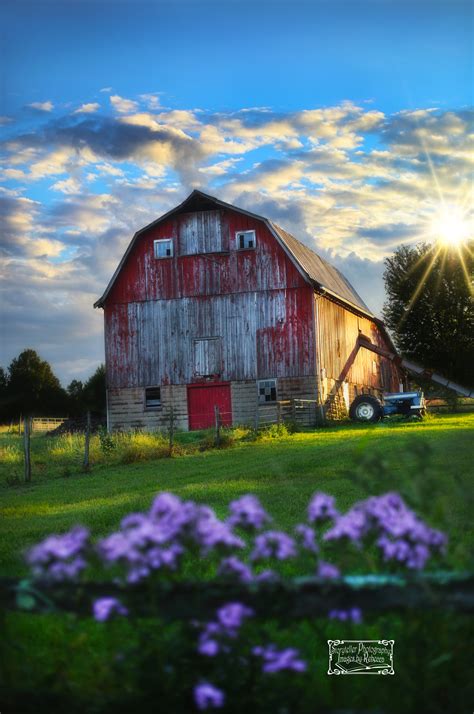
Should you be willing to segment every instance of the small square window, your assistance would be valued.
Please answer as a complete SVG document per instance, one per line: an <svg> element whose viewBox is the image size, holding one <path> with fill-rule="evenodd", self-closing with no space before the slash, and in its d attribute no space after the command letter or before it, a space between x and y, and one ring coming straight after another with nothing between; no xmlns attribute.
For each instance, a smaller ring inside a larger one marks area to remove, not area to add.
<svg viewBox="0 0 474 714"><path fill-rule="evenodd" d="M172 239L160 239L154 241L154 256L156 259L160 259L173 257L173 243Z"/></svg>
<svg viewBox="0 0 474 714"><path fill-rule="evenodd" d="M277 401L277 392L276 379L272 379L268 380L260 380L257 382L258 394L258 398L259 404L269 403Z"/></svg>
<svg viewBox="0 0 474 714"><path fill-rule="evenodd" d="M145 389L145 409L156 409L161 408L161 391L160 387L149 387Z"/></svg>
<svg viewBox="0 0 474 714"><path fill-rule="evenodd" d="M249 230L247 231L240 231L236 233L236 242L237 250L242 250L251 249L255 248L256 244L256 235L255 230Z"/></svg>

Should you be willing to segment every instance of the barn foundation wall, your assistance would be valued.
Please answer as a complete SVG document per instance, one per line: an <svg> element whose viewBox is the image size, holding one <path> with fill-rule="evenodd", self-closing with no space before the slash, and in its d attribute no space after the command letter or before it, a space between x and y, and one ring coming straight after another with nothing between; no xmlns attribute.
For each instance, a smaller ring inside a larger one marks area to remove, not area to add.
<svg viewBox="0 0 474 714"><path fill-rule="evenodd" d="M321 409L318 405L317 377L314 375L300 378L282 378L278 380L278 400L280 406L276 403L258 404L256 380L235 381L230 383L232 408L232 425L260 427L280 421L294 421L305 426L313 426L321 421ZM171 411L173 415L174 429L189 430L187 385L166 385L161 387L161 409L145 409L144 389L140 387L116 389L110 389L107 394L108 412L109 431L130 430L163 431L169 429ZM332 379L322 379L321 385L324 416L329 420L338 420L347 418L349 405L358 394L369 393L380 396L381 390ZM295 410L293 399L298 405Z"/></svg>

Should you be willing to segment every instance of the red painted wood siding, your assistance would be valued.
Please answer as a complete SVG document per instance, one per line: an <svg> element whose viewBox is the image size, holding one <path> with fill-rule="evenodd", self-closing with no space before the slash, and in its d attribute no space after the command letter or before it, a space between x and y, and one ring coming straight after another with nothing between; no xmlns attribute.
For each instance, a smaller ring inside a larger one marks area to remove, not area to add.
<svg viewBox="0 0 474 714"><path fill-rule="evenodd" d="M131 252L105 303L105 324L107 379L109 388L134 387L159 384L187 384L197 381L193 355L195 340L219 337L222 358L220 377L223 381L315 375L313 292L263 222L229 210L209 213L193 221L192 214L178 215L142 235ZM154 259L153 240L170 237L174 239L174 257L160 260ZM256 230L256 249L236 251L235 233L241 230ZM216 252L181 255L181 251L197 250L201 244L209 251L212 247L208 235L218 220L219 226L215 233ZM193 235L193 226L202 233L201 237Z"/></svg>
<svg viewBox="0 0 474 714"><path fill-rule="evenodd" d="M229 384L214 385L189 385L187 390L188 400L188 407L189 429L193 430L210 428L215 425L215 405L219 408L221 424L225 426L232 426L231 389Z"/></svg>
<svg viewBox="0 0 474 714"><path fill-rule="evenodd" d="M127 259L107 299L106 305L151 300L234 293L292 287L307 287L305 281L264 223L241 214L229 211L220 211L222 226L222 244L226 251L191 255L181 255L179 236L181 224L184 228L189 220L189 213L175 216L141 235ZM235 251L235 232L253 229L257 232L257 245L255 249L243 251ZM154 259L153 240L173 237L175 255L172 259Z"/></svg>

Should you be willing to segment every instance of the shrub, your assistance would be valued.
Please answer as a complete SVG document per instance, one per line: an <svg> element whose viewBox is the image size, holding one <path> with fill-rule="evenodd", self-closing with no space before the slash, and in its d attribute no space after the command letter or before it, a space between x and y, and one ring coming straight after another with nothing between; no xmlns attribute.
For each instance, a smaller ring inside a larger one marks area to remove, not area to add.
<svg viewBox="0 0 474 714"><path fill-rule="evenodd" d="M83 578L98 561L115 574L114 582L120 585L172 581L182 577L191 563L208 563L208 576L232 582L254 583L284 578L286 564L291 561L302 574L317 574L323 579L338 578L345 563L344 554L355 546L359 562L365 547L371 547L371 562L395 571L424 569L431 559L443 555L447 540L445 535L424 523L397 493L387 493L357 502L343 514L338 511L334 498L322 493L314 494L308 506L306 518L289 533L273 529L269 515L255 496L247 495L230 502L227 520L220 520L211 508L162 492L154 500L148 512L130 514L123 519L117 531L94 543L87 528L76 527L64 534L50 536L28 551L27 560L37 578L57 582ZM113 659L121 676L128 679L134 670L139 702L144 691L149 699L166 700L173 711L191 711L193 704L198 709L224 706L236 713L246 696L249 710L271 712L277 704L280 711L298 711L298 691L304 692L309 663L299 646L285 640L275 622L257 622L253 609L235 599L216 603L214 617L205 621L193 619L170 637L173 646L159 653L153 645L154 635L149 619L141 630L138 619L134 621L135 647L125 655L126 643L118 642L118 650ZM132 590L122 587L119 596L103 594L92 603L91 613L100 624L134 616ZM363 616L358 607L335 610L329 602L327 618L359 626ZM130 445L144 449L160 441L157 436L132 435ZM146 612L160 616L160 606L150 587L146 591ZM167 684L171 675L178 690L171 692ZM292 678L301 678L299 686L292 685ZM182 704L177 709L176 696Z"/></svg>

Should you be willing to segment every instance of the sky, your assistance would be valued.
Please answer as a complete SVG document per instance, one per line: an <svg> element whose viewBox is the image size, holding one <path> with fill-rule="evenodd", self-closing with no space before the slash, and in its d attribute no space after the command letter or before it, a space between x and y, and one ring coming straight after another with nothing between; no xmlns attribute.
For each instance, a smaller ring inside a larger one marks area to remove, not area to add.
<svg viewBox="0 0 474 714"><path fill-rule="evenodd" d="M48 360L63 383L87 378L104 359L102 311L91 307L105 288L134 232L178 204L196 187L277 222L339 268L378 316L384 302L383 261L401 245L432 239L440 214L448 210L472 217L473 4L462 0L221 0L217 1L65 0L4 0L0 12L0 150L1 283L0 302L0 365L6 366L24 348L31 347Z"/></svg>

